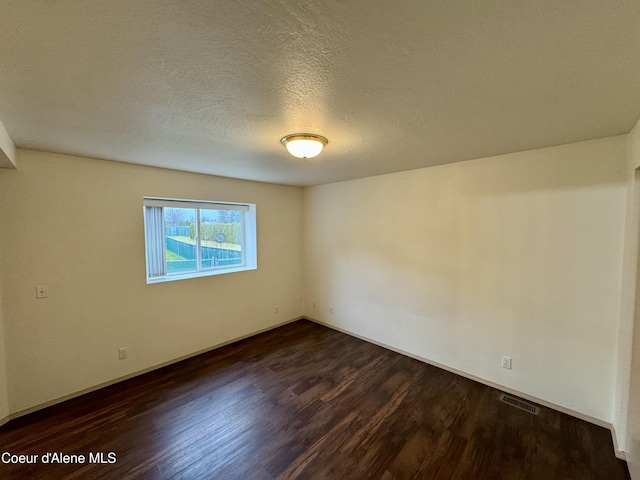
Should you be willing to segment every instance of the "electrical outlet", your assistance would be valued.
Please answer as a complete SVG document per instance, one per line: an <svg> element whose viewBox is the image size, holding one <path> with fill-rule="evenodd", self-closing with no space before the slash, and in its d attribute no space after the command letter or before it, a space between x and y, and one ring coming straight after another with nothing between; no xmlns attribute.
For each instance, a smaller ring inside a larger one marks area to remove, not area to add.
<svg viewBox="0 0 640 480"><path fill-rule="evenodd" d="M314 309L314 311L317 307L317 306L316 302L313 302L312 305L312 309Z"/></svg>
<svg viewBox="0 0 640 480"><path fill-rule="evenodd" d="M278 314L279 312L279 307L280 306L276 305L274 307L274 314Z"/></svg>
<svg viewBox="0 0 640 480"><path fill-rule="evenodd" d="M48 296L48 285L37 285L36 290L36 298L47 298Z"/></svg>
<svg viewBox="0 0 640 480"><path fill-rule="evenodd" d="M329 309L330 314L332 314L333 316L334 312L334 308L331 306Z"/></svg>
<svg viewBox="0 0 640 480"><path fill-rule="evenodd" d="M511 357L506 356L502 356L502 368L507 369L512 369L512 361Z"/></svg>
<svg viewBox="0 0 640 480"><path fill-rule="evenodd" d="M118 351L120 360L126 359L128 356L128 347L120 347Z"/></svg>

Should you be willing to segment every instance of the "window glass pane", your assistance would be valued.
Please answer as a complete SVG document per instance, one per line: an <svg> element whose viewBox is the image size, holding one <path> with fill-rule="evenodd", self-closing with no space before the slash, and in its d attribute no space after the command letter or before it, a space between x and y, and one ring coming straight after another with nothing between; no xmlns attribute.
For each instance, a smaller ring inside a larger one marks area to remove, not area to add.
<svg viewBox="0 0 640 480"><path fill-rule="evenodd" d="M176 208L172 208L164 207L165 231L166 259L166 269L167 275L178 274L197 271L196 228L196 209Z"/></svg>
<svg viewBox="0 0 640 480"><path fill-rule="evenodd" d="M242 226L243 212L234 210L200 209L200 251L203 269L243 265L242 238L243 230Z"/></svg>

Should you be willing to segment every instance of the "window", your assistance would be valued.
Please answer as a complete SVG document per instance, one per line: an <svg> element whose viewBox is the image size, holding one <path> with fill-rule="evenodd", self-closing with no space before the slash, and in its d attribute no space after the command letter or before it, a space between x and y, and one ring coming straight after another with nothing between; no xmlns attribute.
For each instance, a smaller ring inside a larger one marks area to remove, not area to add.
<svg viewBox="0 0 640 480"><path fill-rule="evenodd" d="M256 250L255 205L189 200L168 199L145 197L143 201L145 236L147 283L152 283L248 270L257 268Z"/></svg>

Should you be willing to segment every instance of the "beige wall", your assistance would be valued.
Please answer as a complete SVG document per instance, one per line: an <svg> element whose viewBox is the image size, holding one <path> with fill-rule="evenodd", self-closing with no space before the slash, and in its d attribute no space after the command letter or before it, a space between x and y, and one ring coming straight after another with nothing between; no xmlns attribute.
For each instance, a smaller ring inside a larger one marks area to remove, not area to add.
<svg viewBox="0 0 640 480"><path fill-rule="evenodd" d="M20 169L0 171L0 222L3 247L1 275L9 384L9 408L13 413L269 327L302 315L301 268L301 189L45 153L20 150ZM257 203L258 270L149 285L145 283L145 261L142 208L142 196L152 196ZM35 285L49 284L49 299L35 299ZM118 347L129 346L129 359L118 361ZM274 305L280 305L280 314L274 314Z"/></svg>
<svg viewBox="0 0 640 480"><path fill-rule="evenodd" d="M0 424L2 424L9 414L8 382L6 372L6 358L4 336L4 330L2 322L0 318Z"/></svg>
<svg viewBox="0 0 640 480"><path fill-rule="evenodd" d="M640 121L628 136L628 201L627 231L625 247L625 267L623 271L623 299L620 334L621 356L619 371L620 383L619 401L621 413L618 419L624 428L620 437L626 437L624 448L627 453L627 460L632 478L640 480L640 308L636 307L640 304L640 269L638 269L638 252L639 248L638 231L640 220L640 134Z"/></svg>
<svg viewBox="0 0 640 480"><path fill-rule="evenodd" d="M612 422L624 228L626 137L622 136L315 187L305 190L304 231L305 315L372 340L606 422ZM512 356L513 370L501 369L501 355Z"/></svg>

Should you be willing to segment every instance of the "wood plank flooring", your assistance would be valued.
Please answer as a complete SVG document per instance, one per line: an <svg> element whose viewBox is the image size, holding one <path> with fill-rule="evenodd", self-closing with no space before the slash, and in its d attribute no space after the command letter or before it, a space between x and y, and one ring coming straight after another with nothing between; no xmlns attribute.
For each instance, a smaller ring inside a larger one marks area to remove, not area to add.
<svg viewBox="0 0 640 480"><path fill-rule="evenodd" d="M0 429L0 452L39 456L36 464L0 464L0 479L296 479L581 479L629 479L625 463L614 457L610 431L543 407L538 417L499 401L499 391L313 323L300 321L14 420ZM115 452L116 463L41 463L46 452L86 455L104 452L104 462L109 462L108 452Z"/></svg>

